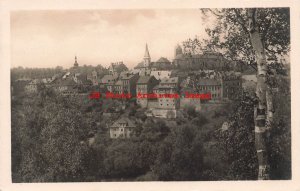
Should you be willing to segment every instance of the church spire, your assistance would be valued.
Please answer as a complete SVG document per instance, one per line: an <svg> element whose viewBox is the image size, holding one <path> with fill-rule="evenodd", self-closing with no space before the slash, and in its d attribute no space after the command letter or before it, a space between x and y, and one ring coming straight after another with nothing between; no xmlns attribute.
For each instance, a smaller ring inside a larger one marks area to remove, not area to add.
<svg viewBox="0 0 300 191"><path fill-rule="evenodd" d="M151 62L151 58L149 52L147 43L146 42L146 46L144 58L144 67L148 67L147 68L150 66Z"/></svg>
<svg viewBox="0 0 300 191"><path fill-rule="evenodd" d="M147 43L146 42L146 46L144 58L150 58L150 56Z"/></svg>

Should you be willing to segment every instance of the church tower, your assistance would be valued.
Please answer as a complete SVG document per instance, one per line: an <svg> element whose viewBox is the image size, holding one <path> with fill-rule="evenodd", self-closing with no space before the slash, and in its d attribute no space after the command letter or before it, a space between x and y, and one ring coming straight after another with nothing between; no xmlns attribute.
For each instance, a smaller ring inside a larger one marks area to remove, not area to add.
<svg viewBox="0 0 300 191"><path fill-rule="evenodd" d="M75 58L74 67L78 67L79 65L77 61L77 56L75 56Z"/></svg>
<svg viewBox="0 0 300 191"><path fill-rule="evenodd" d="M144 58L144 67L148 67L147 68L150 66L151 60L150 54L149 53L148 46L146 43L146 46Z"/></svg>

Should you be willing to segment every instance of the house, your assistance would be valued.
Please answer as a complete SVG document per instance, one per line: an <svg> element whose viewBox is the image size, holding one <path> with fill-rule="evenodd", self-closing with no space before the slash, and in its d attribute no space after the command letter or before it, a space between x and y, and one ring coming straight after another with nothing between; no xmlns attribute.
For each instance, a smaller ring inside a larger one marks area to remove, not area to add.
<svg viewBox="0 0 300 191"><path fill-rule="evenodd" d="M115 74L113 75L106 75L101 79L99 83L101 88L105 88L106 87L108 91L113 92L114 92L114 85L117 81L119 77L119 75Z"/></svg>
<svg viewBox="0 0 300 191"><path fill-rule="evenodd" d="M142 108L146 108L148 105L148 98L144 98L138 96L141 94L148 95L154 92L153 91L154 86L158 85L159 83L159 81L153 76L140 76L137 82L136 90L137 100L137 104L141 106Z"/></svg>
<svg viewBox="0 0 300 191"><path fill-rule="evenodd" d="M39 83L37 79L30 81L25 87L25 92L31 94L32 93L36 93L37 92L37 88L38 84Z"/></svg>
<svg viewBox="0 0 300 191"><path fill-rule="evenodd" d="M171 71L161 70L157 70L155 71L151 71L150 75L153 76L158 80L162 80L164 78L170 78L171 76Z"/></svg>
<svg viewBox="0 0 300 191"><path fill-rule="evenodd" d="M94 70L89 74L87 75L87 79L91 81L92 81L92 85L94 86L98 85L98 76L96 71Z"/></svg>
<svg viewBox="0 0 300 191"><path fill-rule="evenodd" d="M160 83L153 88L153 90L154 94L158 95L158 96L155 101L153 101L150 103L148 103L148 108L152 113L153 117L168 118L176 118L177 114L177 111L179 107L179 103L180 97L178 90L179 88L178 77L174 77L172 78L163 78Z"/></svg>
<svg viewBox="0 0 300 191"><path fill-rule="evenodd" d="M133 74L127 73L127 74L123 76L116 82L115 87L115 92L120 94L125 93L129 93L133 96L137 95L136 94L136 84L139 78L139 75L137 74Z"/></svg>
<svg viewBox="0 0 300 191"><path fill-rule="evenodd" d="M210 93L211 95L211 99L214 100L221 100L223 97L223 89L221 80L217 79L214 79L204 78L203 79L199 79L194 85L198 91L198 92L205 93Z"/></svg>
<svg viewBox="0 0 300 191"><path fill-rule="evenodd" d="M110 131L110 138L129 138L133 136L134 130L136 126L129 118L125 117L121 118L116 121L109 127Z"/></svg>

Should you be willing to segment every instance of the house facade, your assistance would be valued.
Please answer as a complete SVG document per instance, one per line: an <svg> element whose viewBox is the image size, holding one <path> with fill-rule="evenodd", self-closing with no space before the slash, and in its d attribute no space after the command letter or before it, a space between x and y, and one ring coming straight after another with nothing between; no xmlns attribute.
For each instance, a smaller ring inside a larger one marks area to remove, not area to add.
<svg viewBox="0 0 300 191"><path fill-rule="evenodd" d="M110 131L110 138L114 139L119 138L129 138L133 136L134 134L134 129L136 126L130 119L126 117L127 118L123 118L119 119L116 121L109 127Z"/></svg>

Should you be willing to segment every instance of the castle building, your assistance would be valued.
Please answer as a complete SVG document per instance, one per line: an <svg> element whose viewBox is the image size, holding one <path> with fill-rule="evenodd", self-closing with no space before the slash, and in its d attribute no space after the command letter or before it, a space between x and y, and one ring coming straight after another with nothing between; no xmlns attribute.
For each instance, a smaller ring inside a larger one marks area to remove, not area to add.
<svg viewBox="0 0 300 191"><path fill-rule="evenodd" d="M231 66L230 65L226 60L221 53L218 53L211 50L204 50L202 54L184 54L182 49L180 45L176 45L178 46L175 49L175 53L173 63L177 68L193 70L223 70Z"/></svg>

